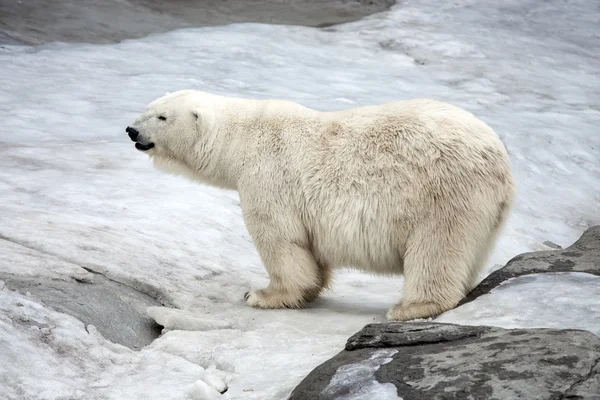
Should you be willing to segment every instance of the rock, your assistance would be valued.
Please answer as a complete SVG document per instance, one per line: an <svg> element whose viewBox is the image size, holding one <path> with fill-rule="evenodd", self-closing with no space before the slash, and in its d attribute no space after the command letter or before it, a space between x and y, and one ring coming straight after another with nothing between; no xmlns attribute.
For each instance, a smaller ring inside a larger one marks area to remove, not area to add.
<svg viewBox="0 0 600 400"><path fill-rule="evenodd" d="M510 260L505 267L495 271L489 275L459 303L458 307L472 301L480 296L488 293L508 279L530 274L554 272L583 272L600 276L600 226L595 226L586 230L576 242L564 250L554 250L525 253L517 256Z"/></svg>
<svg viewBox="0 0 600 400"><path fill-rule="evenodd" d="M493 327L478 327L424 322L426 323L394 323L370 324L349 339L344 350L312 371L293 391L288 400L365 399L381 400L401 398L405 400L440 399L487 399L491 400L526 399L530 400L555 399L600 399L600 338L587 331L544 329L505 329Z"/></svg>
<svg viewBox="0 0 600 400"><path fill-rule="evenodd" d="M148 345L161 334L162 327L146 314L145 310L149 306L159 306L159 302L153 298L134 289L106 278L101 274L94 275L93 280L83 279L61 280L57 279L26 277L2 273L0 277L9 289L15 289L22 293L29 293L44 304L60 312L66 313L79 319L87 325L92 324L107 339L136 350Z"/></svg>
<svg viewBox="0 0 600 400"><path fill-rule="evenodd" d="M12 37L6 33L1 31L0 32L0 47L3 45L18 45L23 44L23 42Z"/></svg>
<svg viewBox="0 0 600 400"><path fill-rule="evenodd" d="M559 245L553 242L549 241L544 241L543 244L548 247L556 249L562 249L562 246Z"/></svg>
<svg viewBox="0 0 600 400"><path fill-rule="evenodd" d="M201 1L177 0L169 1L147 0L82 0L75 2L61 2L53 0L24 1L0 0L0 45L15 43L40 44L54 41L69 42L107 43L142 37L152 33L160 33L175 29L247 22L299 25L321 27L357 20L365 16L387 10L396 0L256 0L234 1L212 0Z"/></svg>

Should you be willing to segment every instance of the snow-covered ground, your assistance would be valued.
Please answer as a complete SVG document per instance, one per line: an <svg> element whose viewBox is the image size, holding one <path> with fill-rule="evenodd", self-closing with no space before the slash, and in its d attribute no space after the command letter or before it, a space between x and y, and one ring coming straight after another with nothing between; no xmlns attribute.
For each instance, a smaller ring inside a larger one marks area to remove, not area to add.
<svg viewBox="0 0 600 400"><path fill-rule="evenodd" d="M587 330L600 336L600 277L585 273L570 272L558 273L531 274L507 280L487 294L481 296L474 301L447 312L436 318L436 322L441 322L470 325L484 325L508 328L549 328L562 329L566 328Z"/></svg>
<svg viewBox="0 0 600 400"><path fill-rule="evenodd" d="M263 311L242 304L246 288L266 285L267 276L243 223L236 193L205 187L155 171L145 155L135 150L123 130L150 101L167 92L189 87L232 96L290 99L323 111L416 97L434 97L466 108L490 124L501 135L509 150L520 189L516 207L488 267L503 263L518 253L541 249L545 239L566 246L576 240L586 227L600 222L600 7L594 1L533 1L424 0L403 2L386 12L350 24L324 29L248 24L176 31L113 45L53 44L40 47L0 46L0 271L53 278L86 277L88 268L157 297L172 307L150 308L150 315L171 330L139 353L105 341L93 328L10 290L0 282L0 395L10 399L134 399L283 399L312 368L341 350L347 338L369 322L384 321L385 310L400 298L403 280L340 272L333 289L306 310ZM571 326L572 318L561 319L561 306L573 310L577 302L556 302L559 312L527 315L540 323L520 318L521 308L511 309L501 324L512 326ZM473 314L450 312L445 320L476 324L482 314L472 309ZM591 278L584 286L597 295L598 281ZM538 280L538 287L555 287L555 280ZM560 289L558 295L569 297L569 291ZM583 303L582 312L595 306Z"/></svg>

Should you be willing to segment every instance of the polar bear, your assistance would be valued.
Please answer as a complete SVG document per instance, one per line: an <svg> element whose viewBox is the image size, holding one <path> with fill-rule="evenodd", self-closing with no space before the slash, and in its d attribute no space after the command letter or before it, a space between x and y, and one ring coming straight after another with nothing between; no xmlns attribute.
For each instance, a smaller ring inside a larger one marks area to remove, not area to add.
<svg viewBox="0 0 600 400"><path fill-rule="evenodd" d="M377 274L403 274L405 283L402 300L387 312L388 320L407 320L432 317L452 308L476 285L478 277L510 212L516 190L506 149L496 133L485 123L461 108L431 99L406 100L333 112L320 112L289 101L225 97L194 90L181 90L156 99L126 130L136 148L149 156L157 168L186 176L202 183L238 191L244 220L270 278L267 288L245 293L246 304L260 308L298 308L315 299L328 285L334 268L350 267Z"/></svg>

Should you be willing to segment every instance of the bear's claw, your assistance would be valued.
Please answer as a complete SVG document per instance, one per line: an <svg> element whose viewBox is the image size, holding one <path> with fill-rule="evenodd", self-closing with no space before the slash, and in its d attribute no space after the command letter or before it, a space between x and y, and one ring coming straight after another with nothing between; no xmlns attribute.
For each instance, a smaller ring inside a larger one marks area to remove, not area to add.
<svg viewBox="0 0 600 400"><path fill-rule="evenodd" d="M405 303L401 302L389 310L386 316L388 321L408 321L424 319L428 320L437 316L452 307L445 307L439 304L433 302L411 303Z"/></svg>
<svg viewBox="0 0 600 400"><path fill-rule="evenodd" d="M245 298L246 303L254 308L267 309L296 308L300 308L305 302L301 296L300 297L286 292L276 292L266 289L257 291L253 291L246 293Z"/></svg>

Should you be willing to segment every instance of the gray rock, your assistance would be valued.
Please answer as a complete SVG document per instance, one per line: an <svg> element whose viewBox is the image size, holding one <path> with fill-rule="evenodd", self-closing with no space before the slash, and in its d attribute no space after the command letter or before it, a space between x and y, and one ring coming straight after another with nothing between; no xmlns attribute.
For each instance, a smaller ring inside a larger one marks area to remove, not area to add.
<svg viewBox="0 0 600 400"><path fill-rule="evenodd" d="M149 344L161 334L162 327L147 315L145 311L147 307L161 305L157 300L128 286L112 281L99 274L94 275L93 280L56 280L44 278L36 278L16 276L4 273L0 275L6 286L11 289L15 289L22 293L28 293L49 307L77 318L87 325L92 324L107 339L115 343L119 343L132 349L139 349Z"/></svg>
<svg viewBox="0 0 600 400"><path fill-rule="evenodd" d="M543 329L508 329L433 323L386 323L369 325L348 340L345 350L316 368L297 386L288 400L365 399L383 398L381 393L394 394L405 400L442 399L504 400L513 399L543 400L558 399L600 399L600 338L587 331Z"/></svg>
<svg viewBox="0 0 600 400"><path fill-rule="evenodd" d="M559 245L551 241L544 241L543 244L548 247L550 247L556 249L562 249L562 246Z"/></svg>
<svg viewBox="0 0 600 400"><path fill-rule="evenodd" d="M584 272L600 276L600 226L595 226L586 230L578 240L566 249L534 252L521 254L510 260L505 267L495 271L489 275L459 303L459 306L474 300L480 296L486 294L508 279L535 273L562 272Z"/></svg>
<svg viewBox="0 0 600 400"><path fill-rule="evenodd" d="M356 20L368 15L385 10L394 4L395 0L253 0L238 1L206 0L201 1L181 0L164 1L152 0L91 0L69 1L42 0L30 1L0 0L0 44L18 42L30 44L40 44L54 41L71 42L106 43L117 42L124 39L137 38L153 33L159 33L181 28L221 25L240 22L253 22L321 27Z"/></svg>

